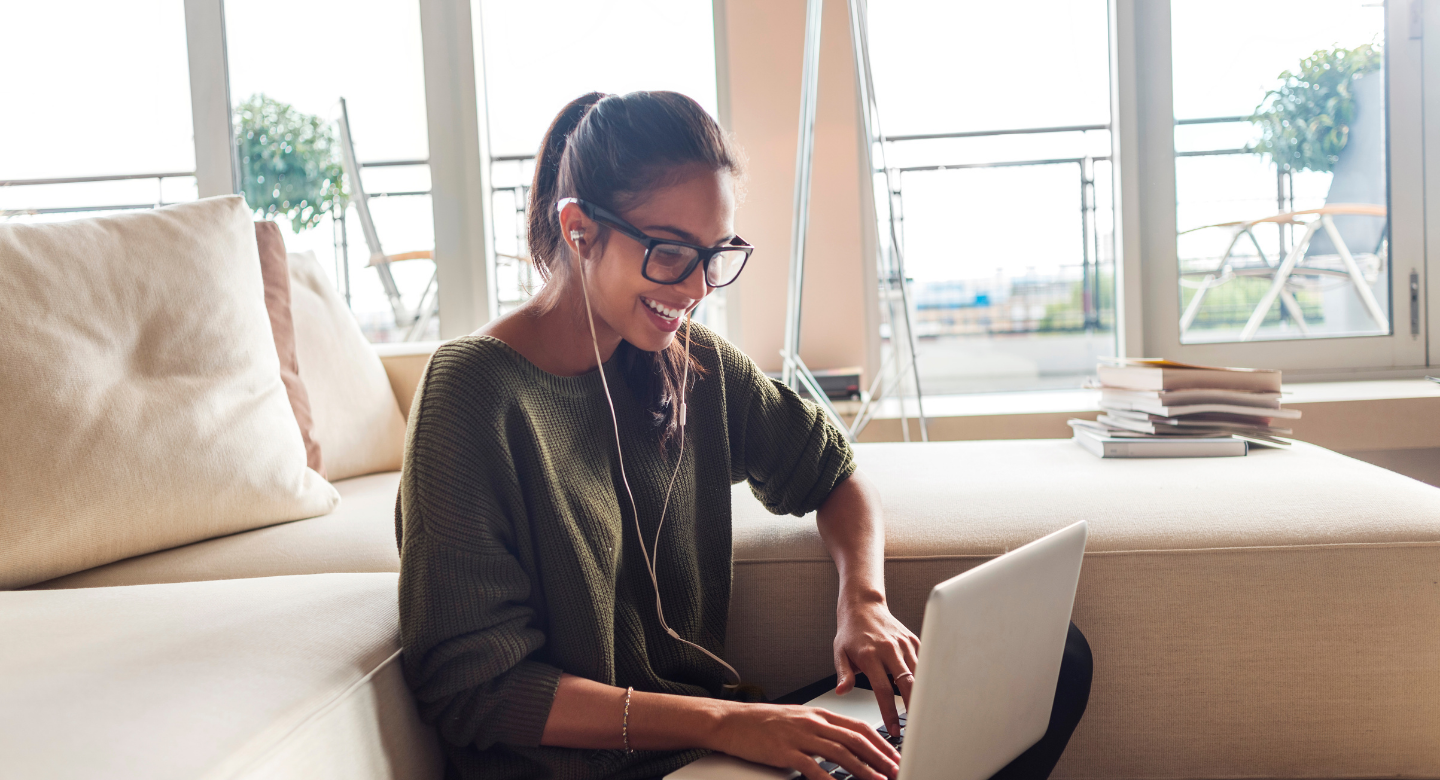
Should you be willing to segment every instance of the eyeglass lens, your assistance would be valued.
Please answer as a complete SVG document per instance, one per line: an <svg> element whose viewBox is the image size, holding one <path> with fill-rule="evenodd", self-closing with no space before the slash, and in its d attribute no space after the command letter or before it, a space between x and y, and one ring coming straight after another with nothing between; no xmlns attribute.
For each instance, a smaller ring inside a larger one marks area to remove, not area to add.
<svg viewBox="0 0 1440 780"><path fill-rule="evenodd" d="M733 282L744 266L748 255L744 251L736 250L727 250L716 253L709 264L707 269L707 283L713 287L722 286Z"/></svg>
<svg viewBox="0 0 1440 780"><path fill-rule="evenodd" d="M665 283L673 282L681 277L696 259L698 253L690 247L662 243L656 245L650 250L646 273L654 281ZM711 259L706 270L706 283L713 287L727 284L733 281L743 267L746 259L746 252L739 250L725 250L716 253Z"/></svg>

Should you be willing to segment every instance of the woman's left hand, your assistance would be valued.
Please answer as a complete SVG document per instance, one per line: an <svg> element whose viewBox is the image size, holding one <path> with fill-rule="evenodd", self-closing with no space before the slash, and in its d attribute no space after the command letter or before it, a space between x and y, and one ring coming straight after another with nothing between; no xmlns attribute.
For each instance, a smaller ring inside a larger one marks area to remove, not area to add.
<svg viewBox="0 0 1440 780"><path fill-rule="evenodd" d="M834 643L834 657L838 680L836 693L845 694L854 687L856 673L863 672L871 683L889 733L898 735L900 731L893 696L886 674L894 679L894 683L908 709L920 647L919 639L892 615L883 599L877 600L873 598L843 600L837 615L838 628Z"/></svg>

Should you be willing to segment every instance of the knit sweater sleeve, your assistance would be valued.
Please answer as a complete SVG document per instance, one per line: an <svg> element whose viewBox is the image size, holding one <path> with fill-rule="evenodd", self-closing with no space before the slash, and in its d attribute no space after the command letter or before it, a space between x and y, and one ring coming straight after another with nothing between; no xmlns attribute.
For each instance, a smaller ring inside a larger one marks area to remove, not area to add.
<svg viewBox="0 0 1440 780"><path fill-rule="evenodd" d="M411 411L397 511L400 550L399 611L404 670L423 720L435 727L442 738L458 746L473 744L481 751L496 743L538 746L560 678L560 669L532 658L545 641L532 603L532 583L520 561L512 521L524 517L517 481L503 435L503 414L495 411L497 391L492 378L462 348L447 344L433 356Z"/></svg>
<svg viewBox="0 0 1440 780"><path fill-rule="evenodd" d="M833 489L856 469L852 451L842 432L829 421L818 404L804 400L786 386L765 376L752 360L723 339L715 338L724 377L731 455L731 482L748 480L755 495L771 513L801 516L818 509Z"/></svg>

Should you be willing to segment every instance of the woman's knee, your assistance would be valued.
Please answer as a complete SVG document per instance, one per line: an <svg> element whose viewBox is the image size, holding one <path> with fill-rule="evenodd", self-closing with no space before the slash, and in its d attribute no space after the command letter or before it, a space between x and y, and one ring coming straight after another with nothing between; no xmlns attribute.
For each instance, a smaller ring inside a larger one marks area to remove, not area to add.
<svg viewBox="0 0 1440 780"><path fill-rule="evenodd" d="M1055 699L1055 714L1070 720L1078 721L1087 704L1093 676L1093 656L1088 642L1082 632L1072 623L1069 629Z"/></svg>
<svg viewBox="0 0 1440 780"><path fill-rule="evenodd" d="M1064 657L1064 664L1072 667L1072 673L1083 676L1088 683L1093 675L1093 655L1087 639L1076 625L1071 623L1069 627Z"/></svg>

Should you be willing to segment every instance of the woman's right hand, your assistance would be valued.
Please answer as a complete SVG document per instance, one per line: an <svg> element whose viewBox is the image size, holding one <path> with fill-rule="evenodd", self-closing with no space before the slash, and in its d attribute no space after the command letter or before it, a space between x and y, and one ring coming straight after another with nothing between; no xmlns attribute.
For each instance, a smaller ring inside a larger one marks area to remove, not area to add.
<svg viewBox="0 0 1440 780"><path fill-rule="evenodd" d="M707 747L753 762L797 770L811 780L827 780L827 772L814 761L814 755L840 766L860 780L882 780L898 776L900 754L865 722L817 708L803 706L737 703L728 708Z"/></svg>

